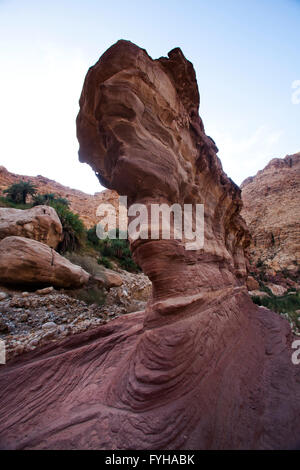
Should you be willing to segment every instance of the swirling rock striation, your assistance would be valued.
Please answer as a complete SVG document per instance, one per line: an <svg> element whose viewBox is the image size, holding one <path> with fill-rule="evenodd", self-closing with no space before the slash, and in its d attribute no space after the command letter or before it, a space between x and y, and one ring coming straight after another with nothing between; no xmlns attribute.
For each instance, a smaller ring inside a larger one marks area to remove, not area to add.
<svg viewBox="0 0 300 470"><path fill-rule="evenodd" d="M90 164L106 187L128 197L129 205L142 202L148 209L152 203L205 204L204 247L197 250L185 250L185 239L135 240L131 246L134 257L153 283L153 292L145 311L118 319L110 324L25 356L4 368L0 374L0 443L4 448L178 449L258 449L295 448L300 445L300 368L291 363L293 338L288 323L277 315L252 303L244 285L247 274L245 253L250 239L241 215L241 191L223 172L215 143L206 134L198 113L199 96L194 69L178 48L169 53L169 58L152 60L144 50L127 41L119 41L106 52L87 74L81 97L77 126L81 160Z"/></svg>

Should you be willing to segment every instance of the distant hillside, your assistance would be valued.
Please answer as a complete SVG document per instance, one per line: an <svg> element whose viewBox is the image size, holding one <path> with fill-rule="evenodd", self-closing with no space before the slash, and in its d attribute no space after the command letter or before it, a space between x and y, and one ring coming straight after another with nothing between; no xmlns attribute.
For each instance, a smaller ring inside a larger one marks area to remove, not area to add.
<svg viewBox="0 0 300 470"><path fill-rule="evenodd" d="M20 180L26 181L30 181L38 188L38 192L42 194L47 193L54 193L69 200L71 210L79 215L87 228L91 227L99 221L96 217L96 211L99 204L105 202L116 205L118 196L116 192L107 190L91 195L85 193L81 191L64 186L57 182L40 175L34 177L15 174L10 172L4 167L0 165L0 195L4 189Z"/></svg>
<svg viewBox="0 0 300 470"><path fill-rule="evenodd" d="M244 208L242 214L248 225L253 238L250 253L252 263L257 265L273 275L280 271L298 278L300 278L300 153L289 155L282 159L278 158L272 159L267 166L253 177L247 178L241 185Z"/></svg>

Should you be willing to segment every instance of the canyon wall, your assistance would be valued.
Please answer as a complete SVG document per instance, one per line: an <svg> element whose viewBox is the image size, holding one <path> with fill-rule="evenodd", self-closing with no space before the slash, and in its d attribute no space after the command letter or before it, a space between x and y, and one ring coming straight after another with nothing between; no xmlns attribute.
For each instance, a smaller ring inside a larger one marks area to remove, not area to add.
<svg viewBox="0 0 300 470"><path fill-rule="evenodd" d="M250 248L250 257L252 264L260 269L264 268L267 274L274 276L282 272L300 281L300 157L300 153L293 155L288 155L283 159L275 158L271 160L267 166L253 177L248 178L241 184L243 205L242 215L246 221L252 236L252 240Z"/></svg>

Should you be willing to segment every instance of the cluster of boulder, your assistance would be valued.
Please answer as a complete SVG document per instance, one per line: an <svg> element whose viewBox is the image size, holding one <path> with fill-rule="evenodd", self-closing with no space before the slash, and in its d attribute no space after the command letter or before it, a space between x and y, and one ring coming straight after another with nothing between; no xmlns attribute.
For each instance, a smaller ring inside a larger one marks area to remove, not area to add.
<svg viewBox="0 0 300 470"><path fill-rule="evenodd" d="M84 286L89 280L90 275L80 267L73 264L55 250L62 238L63 231L61 223L55 210L51 207L44 205L25 210L6 208L0 208L0 282L4 284L13 285L44 286L51 286L67 288Z"/></svg>
<svg viewBox="0 0 300 470"><path fill-rule="evenodd" d="M5 340L7 362L17 356L61 339L97 326L121 315L144 309L151 291L151 282L143 273L133 274L122 270L114 265L114 270L100 266L92 259L98 268L96 272L80 266L80 255L70 260L56 252L63 235L63 228L55 209L44 204L27 210L0 207L0 339ZM98 297L102 291L103 300L92 298L96 289ZM84 254L85 261L90 257Z"/></svg>
<svg viewBox="0 0 300 470"><path fill-rule="evenodd" d="M73 290L59 290L49 287L30 292L8 289L0 291L0 340L5 340L6 352L6 362L10 362L13 358L40 348L48 344L55 343L65 338L94 328L122 315L144 309L151 291L151 282L143 273L133 274L119 269L119 274L115 273L115 282L118 278L122 284L112 286L113 278L109 278L110 288L103 299L103 303L90 303L78 298Z"/></svg>

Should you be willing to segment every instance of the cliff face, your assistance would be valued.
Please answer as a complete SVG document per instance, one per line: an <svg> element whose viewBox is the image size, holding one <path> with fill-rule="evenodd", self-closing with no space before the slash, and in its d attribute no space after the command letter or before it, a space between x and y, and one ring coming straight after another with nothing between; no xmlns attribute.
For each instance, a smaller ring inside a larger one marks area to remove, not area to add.
<svg viewBox="0 0 300 470"><path fill-rule="evenodd" d="M250 258L253 264L261 268L265 267L267 274L272 276L283 271L296 279L300 280L300 165L300 153L288 156L283 159L275 158L262 170L258 172L256 176L248 178L241 184L242 192L243 206L242 215L248 224L252 237L250 249Z"/></svg>
<svg viewBox="0 0 300 470"><path fill-rule="evenodd" d="M96 215L97 208L100 203L109 203L115 206L118 204L118 194L114 191L104 191L90 195L78 190L64 186L57 182L40 175L33 177L15 174L10 172L4 167L0 165L0 191L2 191L11 185L21 180L26 181L30 181L38 188L38 192L42 194L49 193L54 193L61 197L69 199L70 207L73 212L79 215L87 228L89 228L98 223Z"/></svg>
<svg viewBox="0 0 300 470"><path fill-rule="evenodd" d="M106 187L128 196L129 204L143 203L148 210L148 223L144 229L149 229L152 203L204 204L205 217L204 246L190 251L185 249L186 238L165 240L161 233L157 239L137 240L130 245L134 256L153 283L153 292L144 312L121 318L105 326L70 339L57 346L29 354L0 372L0 441L3 448L179 449L230 449L295 448L299 446L300 370L291 363L293 338L288 323L277 315L253 304L245 288L246 264L244 252L249 242L247 230L240 215L241 203L240 190L223 172L215 144L206 134L198 113L199 95L194 69L179 49L172 50L165 59L151 60L146 51L127 41L119 41L106 52L88 72L83 88L77 125L81 160L90 164Z"/></svg>

